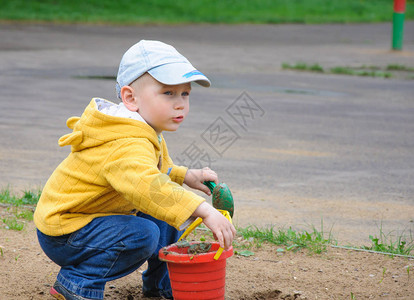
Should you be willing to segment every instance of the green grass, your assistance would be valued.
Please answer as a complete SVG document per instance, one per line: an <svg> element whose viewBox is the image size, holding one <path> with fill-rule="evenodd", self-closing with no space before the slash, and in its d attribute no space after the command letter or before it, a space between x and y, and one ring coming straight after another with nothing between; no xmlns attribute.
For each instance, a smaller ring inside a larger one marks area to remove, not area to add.
<svg viewBox="0 0 414 300"><path fill-rule="evenodd" d="M308 64L304 62L299 62L294 64L290 64L285 62L281 64L283 70L290 70L312 72L331 74L358 76L378 77L383 78L391 78L400 77L409 80L413 79L414 68L396 64L391 64L384 68L381 68L377 66L367 66L363 65L358 67L349 67L339 66L331 68L327 72L323 67L318 64Z"/></svg>
<svg viewBox="0 0 414 300"><path fill-rule="evenodd" d="M235 242L235 248L242 249L250 249L256 247L261 247L262 243L268 243L284 247L285 249L279 248L276 252L295 251L303 249L307 249L311 253L319 254L326 252L326 248L332 245L335 247L354 250L360 249L375 252L393 255L414 256L414 237L410 230L408 237L404 232L393 238L393 233L386 234L380 229L379 237L370 235L371 245L354 248L345 246L337 246L337 241L333 236L331 230L327 233L323 231L323 224L322 222L320 231L311 225L311 230L298 231L291 228L285 229L275 229L274 227L266 228L259 228L255 226L251 226L244 228L238 228L238 234L243 238L242 242Z"/></svg>
<svg viewBox="0 0 414 300"><path fill-rule="evenodd" d="M414 72L414 68L405 66L403 65L395 64L391 64L386 67L386 70L391 71L401 71Z"/></svg>
<svg viewBox="0 0 414 300"><path fill-rule="evenodd" d="M335 74L348 75L355 75L355 71L349 68L345 67L335 67L330 69L331 73Z"/></svg>
<svg viewBox="0 0 414 300"><path fill-rule="evenodd" d="M414 253L414 238L411 232L409 233L409 237L404 237L404 232L400 234L393 238L393 232L386 234L382 231L382 227L380 229L379 237L375 235L375 236L370 235L369 238L371 241L371 245L362 247L363 249L386 253L402 255L410 255Z"/></svg>
<svg viewBox="0 0 414 300"><path fill-rule="evenodd" d="M288 251L295 251L303 249L307 249L312 253L320 254L326 251L326 246L336 242L332 236L331 232L327 233L323 232L323 222L319 231L313 226L311 226L311 230L296 231L290 227L287 229L276 229L273 227L262 229L255 226L250 226L246 228L238 228L238 232L243 238L248 240L252 237L254 239L256 246L260 246L264 242L280 246L284 246Z"/></svg>
<svg viewBox="0 0 414 300"><path fill-rule="evenodd" d="M33 219L34 211L29 209L24 209L26 210L20 210L15 212L14 215L17 217L15 218L23 219L29 221L33 221Z"/></svg>
<svg viewBox="0 0 414 300"><path fill-rule="evenodd" d="M2 221L4 224L6 229L19 231L23 230L24 226L24 223L20 221L13 217L5 217L7 218L3 218Z"/></svg>
<svg viewBox="0 0 414 300"><path fill-rule="evenodd" d="M319 23L383 22L392 20L393 2L389 0L333 0L329 1L319 0L201 0L194 1L180 0L171 1L161 0L74 0L0 0L0 19L7 20L30 21L95 23L140 24L215 23L302 23L306 24ZM414 20L414 0L408 0L406 6L405 20Z"/></svg>
<svg viewBox="0 0 414 300"><path fill-rule="evenodd" d="M0 219L2 224L5 229L21 231L24 228L25 222L33 220L34 206L38 201L40 197L41 193L40 189L34 191L30 190L23 191L21 195L17 195L11 192L9 187L0 190L0 204L3 204L4 208L4 212L5 216Z"/></svg>
<svg viewBox="0 0 414 300"><path fill-rule="evenodd" d="M311 226L311 230L297 231L290 227L287 229L283 228L275 229L274 227L266 228L260 228L256 226L240 227L237 228L237 237L233 243L237 253L238 254L244 256L255 255L250 250L254 248L260 248L265 243L286 247L282 250L280 247L276 252L293 251L297 251L303 249L307 249L311 253L315 253L319 254L325 252L328 245L336 243L331 234L331 232L327 233L323 233L323 222L319 231L313 226ZM193 240L208 241L213 241L213 234L202 224L190 235Z"/></svg>
<svg viewBox="0 0 414 300"><path fill-rule="evenodd" d="M374 70L364 70L360 68L342 67L335 67L330 69L330 72L333 74L349 75L356 76L377 77L388 78L394 77L393 76L391 72L385 72Z"/></svg>
<svg viewBox="0 0 414 300"><path fill-rule="evenodd" d="M0 191L0 203L9 204L16 206L29 205L33 205L37 204L41 194L41 190L39 189L35 191L29 190L23 191L23 194L20 196L13 194L8 187L1 190Z"/></svg>
<svg viewBox="0 0 414 300"><path fill-rule="evenodd" d="M307 65L309 64L302 62L301 62L299 62L295 64L283 63L282 64L282 69L294 70L301 71L307 71L314 72L323 73L325 72L323 68L318 64Z"/></svg>

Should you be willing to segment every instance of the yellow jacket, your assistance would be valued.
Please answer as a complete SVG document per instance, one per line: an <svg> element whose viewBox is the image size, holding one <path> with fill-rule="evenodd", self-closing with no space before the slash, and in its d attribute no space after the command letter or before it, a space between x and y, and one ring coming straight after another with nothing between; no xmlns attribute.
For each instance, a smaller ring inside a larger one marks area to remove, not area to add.
<svg viewBox="0 0 414 300"><path fill-rule="evenodd" d="M60 146L71 145L71 152L53 173L45 185L34 215L34 221L38 229L45 234L55 236L71 233L83 227L96 217L121 214L133 214L140 211L168 223L178 229L205 199L182 187L187 168L174 165L169 155L164 139L159 140L155 131L146 123L131 119L106 115L98 110L97 102L106 100L94 98L87 107L81 117L72 117L67 120L67 126L74 131L58 139Z"/></svg>

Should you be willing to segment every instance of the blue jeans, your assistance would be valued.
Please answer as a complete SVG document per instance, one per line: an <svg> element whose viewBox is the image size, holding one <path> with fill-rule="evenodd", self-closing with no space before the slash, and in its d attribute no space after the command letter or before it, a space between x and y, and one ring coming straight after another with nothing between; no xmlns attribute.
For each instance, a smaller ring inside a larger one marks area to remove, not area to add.
<svg viewBox="0 0 414 300"><path fill-rule="evenodd" d="M164 222L139 212L137 216L125 215L116 215L97 218L81 229L70 234L55 237L46 235L37 230L40 245L47 256L61 267L57 280L66 288L72 292L85 298L98 299L103 299L105 283L127 275L139 268L144 262L148 260L148 268L142 275L144 293L162 296L168 298L172 297L170 282L166 263L158 261L158 251L163 247L177 241L181 232Z"/></svg>

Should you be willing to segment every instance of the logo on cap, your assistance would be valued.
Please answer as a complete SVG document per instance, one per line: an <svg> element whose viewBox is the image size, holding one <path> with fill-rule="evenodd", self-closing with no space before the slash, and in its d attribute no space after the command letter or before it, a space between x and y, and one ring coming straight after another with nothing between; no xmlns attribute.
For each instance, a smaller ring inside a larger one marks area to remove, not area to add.
<svg viewBox="0 0 414 300"><path fill-rule="evenodd" d="M197 70L193 70L195 71L192 71L183 75L183 77L188 78L196 75L200 75L205 76L203 73Z"/></svg>

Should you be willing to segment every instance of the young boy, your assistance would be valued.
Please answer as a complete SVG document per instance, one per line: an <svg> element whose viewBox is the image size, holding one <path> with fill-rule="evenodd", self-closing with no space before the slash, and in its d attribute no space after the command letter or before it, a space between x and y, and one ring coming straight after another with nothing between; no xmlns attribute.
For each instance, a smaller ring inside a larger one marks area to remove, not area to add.
<svg viewBox="0 0 414 300"><path fill-rule="evenodd" d="M206 226L211 229L223 249L230 247L236 231L228 220L199 196L181 186L184 182L189 187L210 193L203 181L219 182L216 173L208 168L188 170L184 167L174 165L169 155L162 131L176 131L189 113L189 98L192 81L206 87L211 86L208 78L192 66L189 61L172 47L161 42L143 40L130 48L123 56L119 68L116 87L118 96L122 101L119 105L94 97L81 116L68 118L67 125L73 132L60 138L59 146L71 145L71 153L57 168L46 183L34 215L40 245L48 257L61 267L55 283L49 292L58 299L102 299L106 282L122 277L132 272L148 260L148 268L143 274L143 292L146 297L158 297L173 298L166 264L158 260L158 249L177 241L183 229L197 217L201 217Z"/></svg>

